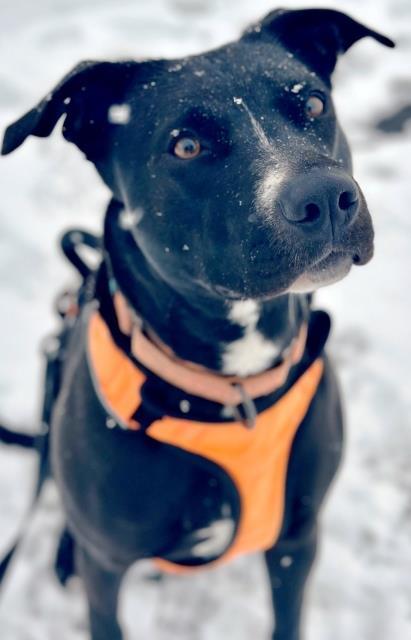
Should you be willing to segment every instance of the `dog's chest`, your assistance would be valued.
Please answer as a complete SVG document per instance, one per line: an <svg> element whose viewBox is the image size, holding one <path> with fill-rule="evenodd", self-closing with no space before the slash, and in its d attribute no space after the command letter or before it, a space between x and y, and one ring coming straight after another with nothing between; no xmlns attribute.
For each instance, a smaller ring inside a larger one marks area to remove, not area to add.
<svg viewBox="0 0 411 640"><path fill-rule="evenodd" d="M151 501L161 510L168 504L175 504L172 514L164 512L163 527L170 528L171 548L161 554L163 561L187 568L253 551L269 548L275 541L281 528L287 467L292 441L317 388L322 372L322 361L315 361L311 366L280 400L258 415L253 429L246 428L242 422L208 423L166 415L147 424L143 433L136 420L139 414L135 410L144 405L141 390L146 378L140 370L113 342L107 327L96 312L89 323L89 368L95 392L108 416L101 428L122 439L122 431L134 431L135 444L159 452L148 466L144 453L136 469L136 476L132 473L127 482L138 482L140 493L153 491ZM171 473L163 475L166 485L156 492L156 478L160 465L169 466L172 459L177 465ZM186 496L176 507L174 493L176 489ZM189 479L183 477L186 469L190 469Z"/></svg>

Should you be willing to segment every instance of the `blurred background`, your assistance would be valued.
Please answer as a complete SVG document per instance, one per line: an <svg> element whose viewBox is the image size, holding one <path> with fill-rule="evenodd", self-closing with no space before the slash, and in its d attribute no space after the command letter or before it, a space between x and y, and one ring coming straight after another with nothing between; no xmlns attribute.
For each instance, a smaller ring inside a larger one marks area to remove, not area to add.
<svg viewBox="0 0 411 640"><path fill-rule="evenodd" d="M344 11L396 40L398 49L389 50L370 40L360 42L341 59L335 76L335 98L339 115L352 146L356 178L365 193L376 227L376 255L369 267L354 270L346 280L320 292L316 303L331 311L335 323L329 349L338 365L346 404L347 428L345 463L324 510L322 543L308 598L307 640L404 640L411 637L411 378L410 373L411 173L411 4L409 0L347 0L320 2L298 0L297 7L326 6ZM72 224L99 231L108 194L89 163L56 132L50 139L31 139L17 152L1 160L0 243L1 310L0 317L0 418L13 426L36 427L41 386L40 340L54 327L52 304L55 294L74 278L58 252L57 239L61 231ZM35 104L78 60L181 56L210 48L236 37L245 26L277 6L272 0L13 0L0 0L0 130ZM121 614L131 639L176 640L266 640L271 619L262 560L257 556L240 559L229 566L190 578L167 577L159 583L151 580L152 566L145 562L130 570L122 597ZM86 640L85 609L80 585L74 580L65 592L59 587L52 572L52 559L62 518L53 484L47 485L0 598L0 632L2 640ZM34 482L35 460L32 454L0 447L0 553L6 549L24 518ZM280 6L294 8L287 0Z"/></svg>

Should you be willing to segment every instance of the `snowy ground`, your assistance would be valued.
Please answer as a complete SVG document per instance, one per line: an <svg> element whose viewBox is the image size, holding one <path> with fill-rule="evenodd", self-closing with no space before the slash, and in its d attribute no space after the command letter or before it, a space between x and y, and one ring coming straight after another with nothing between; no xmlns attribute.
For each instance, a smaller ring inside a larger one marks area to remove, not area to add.
<svg viewBox="0 0 411 640"><path fill-rule="evenodd" d="M337 359L345 395L348 426L345 464L323 515L324 533L319 562L311 585L306 640L404 640L411 637L411 535L410 320L410 298L406 274L411 272L410 164L411 150L410 127L392 135L375 130L375 123L411 104L411 3L407 0L343 0L334 4L395 38L400 46L394 52L369 41L360 43L341 61L336 78L336 101L354 150L356 175L365 192L375 223L377 238L376 258L367 268L355 270L347 280L320 293L320 303L332 311L335 321L331 349ZM0 412L2 419L17 425L34 424L40 388L39 340L54 325L50 309L53 296L72 275L56 252L56 239L61 230L74 223L98 229L107 192L77 151L56 135L51 139L29 141L20 151L1 161L2 191L0 206L0 265L2 312L0 316ZM274 7L271 0L38 0L0 0L0 129L37 101L65 71L82 58L176 55L198 51L234 37L246 23ZM123 593L122 614L132 638L152 638L156 640L264 640L270 623L265 580L260 558L244 558L226 568L189 579L168 578L159 584L147 579L151 569L146 564L132 570ZM77 582L66 593L57 586L49 566L61 518L53 486L49 486L33 521L0 600L0 636L4 640L85 640L84 602ZM23 519L33 480L34 460L30 454L0 449L0 550L5 549ZM299 0L297 6L309 6L313 3Z"/></svg>

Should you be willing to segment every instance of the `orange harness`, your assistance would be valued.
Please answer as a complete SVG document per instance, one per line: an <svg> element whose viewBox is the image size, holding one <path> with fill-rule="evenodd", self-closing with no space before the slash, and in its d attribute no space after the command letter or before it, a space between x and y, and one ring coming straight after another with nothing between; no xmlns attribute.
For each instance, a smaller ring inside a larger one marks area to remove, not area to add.
<svg viewBox="0 0 411 640"><path fill-rule="evenodd" d="M287 470L293 440L315 394L323 372L323 361L318 357L283 397L272 406L257 415L253 429L245 429L243 422L206 423L167 416L152 423L145 432L149 437L208 459L218 465L229 475L238 491L241 506L240 517L235 537L229 549L212 564L216 564L240 554L268 549L276 542L282 526ZM138 430L140 425L130 418L141 401L139 391L147 377L114 342L109 330L98 311L94 311L89 320L88 341L89 364L96 390L103 405L107 411L122 428ZM199 567L186 566L160 559L156 560L164 570L176 572L193 571Z"/></svg>

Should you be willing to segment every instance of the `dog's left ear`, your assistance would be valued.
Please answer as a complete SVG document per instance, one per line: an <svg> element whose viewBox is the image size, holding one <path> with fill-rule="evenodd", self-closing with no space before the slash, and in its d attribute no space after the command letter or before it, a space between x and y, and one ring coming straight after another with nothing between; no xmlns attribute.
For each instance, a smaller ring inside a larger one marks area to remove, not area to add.
<svg viewBox="0 0 411 640"><path fill-rule="evenodd" d="M335 10L323 9L288 10L279 9L268 14L263 20L246 31L244 38L274 39L279 42L297 57L307 64L328 83L337 61L338 56L346 51L356 42L362 38L369 36L386 46L391 47L396 46L392 40L360 23L343 13Z"/></svg>
<svg viewBox="0 0 411 640"><path fill-rule="evenodd" d="M87 61L79 64L60 81L48 95L33 108L6 129L1 154L8 154L20 146L29 135L44 137L50 135L60 117L64 115L63 134L67 140L77 145L86 155L88 159L95 162L104 152L110 132L110 124L108 116L110 105L121 103L132 79L136 76L137 62L91 62Z"/></svg>

